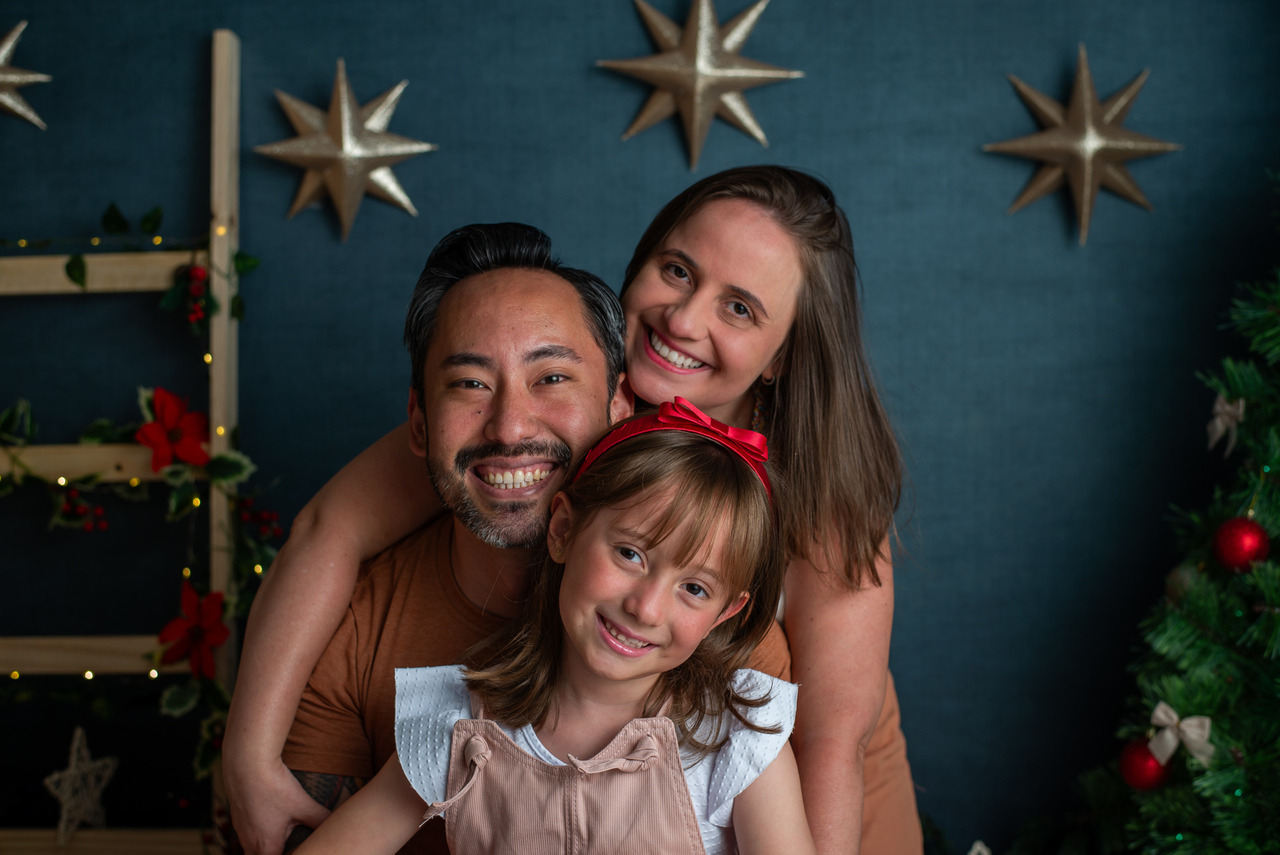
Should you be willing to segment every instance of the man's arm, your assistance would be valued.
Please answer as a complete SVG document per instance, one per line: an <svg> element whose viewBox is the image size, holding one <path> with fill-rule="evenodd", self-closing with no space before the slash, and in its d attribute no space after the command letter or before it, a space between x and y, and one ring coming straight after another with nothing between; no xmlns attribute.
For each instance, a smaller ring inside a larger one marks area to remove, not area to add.
<svg viewBox="0 0 1280 855"><path fill-rule="evenodd" d="M290 770L302 788L312 799L331 812L348 799L368 781L364 778L294 770ZM291 852L310 836L314 829L301 825L296 825L286 840L284 848L286 852Z"/></svg>

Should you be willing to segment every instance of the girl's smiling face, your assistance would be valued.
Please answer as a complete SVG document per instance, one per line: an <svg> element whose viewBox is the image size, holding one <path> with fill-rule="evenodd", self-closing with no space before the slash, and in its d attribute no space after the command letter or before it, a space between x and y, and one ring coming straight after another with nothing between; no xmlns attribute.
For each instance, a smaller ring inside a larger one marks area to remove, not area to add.
<svg viewBox="0 0 1280 855"><path fill-rule="evenodd" d="M588 523L573 532L573 509L563 493L554 498L548 541L553 559L565 565L558 598L564 631L564 676L629 683L642 693L647 693L659 675L683 664L712 629L739 612L748 600L747 592L730 590L720 563L730 526L722 522L683 565L675 561L686 533L678 529L656 544L648 535L653 520L678 498L671 490L657 492L625 508L601 508Z"/></svg>
<svg viewBox="0 0 1280 855"><path fill-rule="evenodd" d="M762 374L771 380L781 369L780 351L793 325L803 274L797 243L760 205L741 199L720 199L708 203L670 233L637 274L622 296L627 325L627 376L637 397L654 404L682 395L715 419L741 427L749 423L753 402L751 387Z"/></svg>

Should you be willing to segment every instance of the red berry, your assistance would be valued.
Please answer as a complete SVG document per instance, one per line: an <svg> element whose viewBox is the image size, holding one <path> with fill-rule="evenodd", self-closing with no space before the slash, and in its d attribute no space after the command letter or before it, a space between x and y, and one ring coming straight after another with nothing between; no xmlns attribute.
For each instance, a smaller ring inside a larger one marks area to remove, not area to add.
<svg viewBox="0 0 1280 855"><path fill-rule="evenodd" d="M272 530L273 536L280 536L282 533L282 528L278 525L273 525Z"/></svg>
<svg viewBox="0 0 1280 855"><path fill-rule="evenodd" d="M66 495L73 500L79 497L79 491L75 488L70 488L66 491Z"/></svg>
<svg viewBox="0 0 1280 855"><path fill-rule="evenodd" d="M83 530L89 532L94 531L94 525L92 521L86 521L83 526Z"/></svg>
<svg viewBox="0 0 1280 855"><path fill-rule="evenodd" d="M270 536L271 532L271 528L267 525L263 525L259 527L259 533L260 537L265 538Z"/></svg>
<svg viewBox="0 0 1280 855"><path fill-rule="evenodd" d="M244 508L252 508L254 505L254 499L251 497L245 497L240 500L240 505Z"/></svg>
<svg viewBox="0 0 1280 855"><path fill-rule="evenodd" d="M191 266L187 273L189 280L193 282L203 282L207 277L207 271L204 267L198 266Z"/></svg>
<svg viewBox="0 0 1280 855"><path fill-rule="evenodd" d="M252 521L253 515L248 511L243 511L243 509L240 513L240 520L245 523L248 523Z"/></svg>
<svg viewBox="0 0 1280 855"><path fill-rule="evenodd" d="M108 522L104 519L97 520L97 529L103 531L107 530L109 526Z"/></svg>
<svg viewBox="0 0 1280 855"><path fill-rule="evenodd" d="M204 295L206 290L206 287L203 281L192 282L192 283L189 287L189 294L194 297L200 297Z"/></svg>
<svg viewBox="0 0 1280 855"><path fill-rule="evenodd" d="M61 511L65 514L70 512L72 509L72 505L68 502L64 502L61 507Z"/></svg>
<svg viewBox="0 0 1280 855"><path fill-rule="evenodd" d="M88 508L83 505L79 505L75 507L75 514L78 516L85 516L88 512Z"/></svg>
<svg viewBox="0 0 1280 855"><path fill-rule="evenodd" d="M96 506L93 511L94 515L98 517L104 516L105 510L103 506Z"/></svg>

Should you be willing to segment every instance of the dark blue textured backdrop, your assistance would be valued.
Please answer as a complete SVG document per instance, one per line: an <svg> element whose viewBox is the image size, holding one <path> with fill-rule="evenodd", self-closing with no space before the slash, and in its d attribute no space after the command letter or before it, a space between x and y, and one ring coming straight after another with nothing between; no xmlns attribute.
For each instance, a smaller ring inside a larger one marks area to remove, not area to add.
<svg viewBox="0 0 1280 855"><path fill-rule="evenodd" d="M1176 557L1166 519L1168 502L1198 503L1212 474L1202 432L1212 397L1193 378L1232 346L1216 329L1236 280L1260 275L1277 261L1264 168L1280 166L1280 6L1269 0L1051 0L957 3L944 0L774 0L742 53L805 73L805 79L751 91L747 97L772 143L767 150L720 121L712 128L697 175L760 160L806 167L831 182L850 216L865 284L866 327L882 388L908 456L912 493L904 516L893 661L921 804L962 851L977 837L1004 844L1026 817L1057 806L1074 772L1111 754L1133 629ZM108 3L2 0L0 31L30 20L12 63L55 78L21 91L49 125L47 132L0 115L0 237L89 234L110 200L134 216L163 204L168 235L200 234L207 215L209 33L228 26L242 38L242 247L263 263L242 285L248 312L241 329L241 429L244 449L278 485L267 500L289 517L348 458L403 417L408 371L398 338L405 301L428 250L448 229L470 221L527 220L548 230L567 259L618 284L633 243L659 205L691 180L681 134L674 121L619 142L649 89L592 63L653 52L642 23L627 0L443 2ZM158 384L203 396L188 344L137 297L10 299L0 309L0 406L25 395L41 417L43 441L68 441L93 417L133 418L135 386ZM1155 207L1153 214L1104 194L1085 249L1078 247L1065 194L1007 216L1005 210L1034 169L1028 162L981 153L979 146L1036 130L1005 77L1010 72L1059 100L1068 96L1081 41L1103 98L1149 67L1153 72L1125 124L1186 150L1133 163L1132 173ZM389 130L441 146L394 169L421 214L416 220L378 201L366 201L345 244L329 208L283 219L301 172L252 153L249 147L293 136L273 89L326 107L338 56L363 102L405 79L411 81ZM15 532L40 521L8 515L1 565L8 598L0 632L61 631L81 613L122 632L149 632L173 610L167 588L138 581L136 611L98 617L94 598L66 600L61 591L136 565L118 545L57 559L68 548ZM687 0L656 0L657 8L683 22ZM720 2L723 20L746 8L745 0ZM164 574L173 559L147 553Z"/></svg>

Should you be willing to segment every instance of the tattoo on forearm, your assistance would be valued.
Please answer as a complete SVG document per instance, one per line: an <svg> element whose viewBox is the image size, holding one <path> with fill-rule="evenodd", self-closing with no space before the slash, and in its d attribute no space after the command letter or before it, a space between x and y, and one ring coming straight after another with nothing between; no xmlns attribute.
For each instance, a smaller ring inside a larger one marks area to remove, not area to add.
<svg viewBox="0 0 1280 855"><path fill-rule="evenodd" d="M364 778L291 770L292 774L298 780L305 792L321 805L332 810L345 801L368 781ZM285 843L285 852L289 852L302 844L314 830L303 826L298 826L293 829Z"/></svg>

